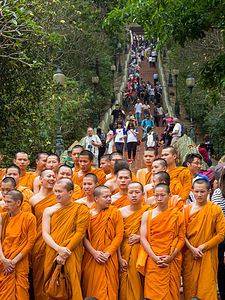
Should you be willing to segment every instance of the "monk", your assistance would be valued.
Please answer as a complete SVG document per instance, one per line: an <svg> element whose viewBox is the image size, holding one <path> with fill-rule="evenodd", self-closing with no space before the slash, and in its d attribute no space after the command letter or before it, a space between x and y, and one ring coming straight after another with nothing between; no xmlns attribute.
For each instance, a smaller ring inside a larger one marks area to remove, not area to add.
<svg viewBox="0 0 225 300"><path fill-rule="evenodd" d="M35 300L46 300L43 287L44 287L44 267L45 247L45 243L42 237L42 216L45 209L46 208L55 204L56 204L56 199L53 190L56 179L54 171L46 169L46 170L42 171L40 175L40 179L41 187L40 192L33 196L30 200L32 206L34 211L34 215L36 216L37 220L37 237L33 248L31 253L31 257L33 277L33 284Z"/></svg>
<svg viewBox="0 0 225 300"><path fill-rule="evenodd" d="M63 178L67 178L71 180L72 180L73 174L72 168L67 165L61 165L57 170L57 180L59 180ZM74 192L72 196L73 201L77 201L76 200L81 198L81 189L78 184L74 184Z"/></svg>
<svg viewBox="0 0 225 300"><path fill-rule="evenodd" d="M146 199L154 195L153 188L154 184L153 183L153 179L155 174L161 171L166 171L167 169L167 163L164 159L160 158L158 158L154 160L152 164L152 170L151 183L148 184L144 186L145 195Z"/></svg>
<svg viewBox="0 0 225 300"><path fill-rule="evenodd" d="M101 169L97 169L93 167L92 166L94 159L93 153L91 151L87 150L82 150L79 155L79 159L80 171L78 172L74 172L73 178L73 182L79 185L81 189L81 197L84 197L85 195L83 188L83 179L84 175L89 174L87 173L92 173L96 175L98 179L99 184L101 185L105 184L106 180L106 175Z"/></svg>
<svg viewBox="0 0 225 300"><path fill-rule="evenodd" d="M6 169L6 177L12 177L16 182L16 189L23 193L23 202L21 205L21 210L25 212L32 212L31 206L29 202L30 198L34 195L32 191L28 188L20 185L20 180L21 172L19 167L15 165L12 165Z"/></svg>
<svg viewBox="0 0 225 300"><path fill-rule="evenodd" d="M0 168L0 184L2 180L5 175L5 173L6 169L4 168ZM3 158L3 154L1 152L0 150L0 166Z"/></svg>
<svg viewBox="0 0 225 300"><path fill-rule="evenodd" d="M162 158L166 160L167 162L168 168L167 166L167 171L170 176L170 186L171 194L174 195L179 195L185 202L185 204L189 196L191 190L193 177L190 170L188 168L182 167L176 167L176 164L177 154L174 147L170 146L165 148L162 151Z"/></svg>
<svg viewBox="0 0 225 300"><path fill-rule="evenodd" d="M83 274L82 285L83 297L95 297L99 300L117 300L118 298L119 281L118 274L118 263L117 250L122 241L124 228L122 215L118 209L110 205L111 203L111 191L105 186L99 186L95 188L94 195L96 204L95 208L90 211L91 215L87 237L84 238L85 252L82 265L83 265Z"/></svg>
<svg viewBox="0 0 225 300"><path fill-rule="evenodd" d="M170 177L168 173L164 171L162 171L155 174L154 173L153 184L153 191L158 184L163 183L169 186L170 186ZM184 202L182 198L177 195L172 195L171 193L171 196L168 202L168 207L177 208L182 212L184 207ZM146 200L146 204L147 204L153 207L156 207L157 205L156 200L154 195Z"/></svg>
<svg viewBox="0 0 225 300"><path fill-rule="evenodd" d="M83 178L83 189L85 193L86 196L76 201L78 203L83 203L87 205L89 209L91 209L95 207L94 192L95 189L98 185L98 179L96 175L91 173L87 173Z"/></svg>
<svg viewBox="0 0 225 300"><path fill-rule="evenodd" d="M119 187L117 181L117 175L118 171L122 169L126 169L130 170L130 165L127 160L122 159L118 159L120 160L115 161L114 166L114 173L113 171L114 177L110 180L106 181L105 186L107 186L109 187L112 194L112 195L116 194L119 190ZM132 177L132 181L138 181L136 177L132 171L131 170Z"/></svg>
<svg viewBox="0 0 225 300"><path fill-rule="evenodd" d="M34 188L33 186L35 178L39 176L42 170L46 169L46 164L48 156L49 155L45 152L40 152L38 153L37 154L35 160L36 165L36 169L35 170L32 174L31 185L32 183L32 190L33 192Z"/></svg>
<svg viewBox="0 0 225 300"><path fill-rule="evenodd" d="M57 181L55 185L55 193L57 204L51 207L45 209L43 216L43 220L42 224L43 228L43 238L47 245L46 248L46 254L44 264L44 275L45 289L47 296L45 299L53 299L48 296L47 290L48 285L51 280L51 275L55 265L55 261L59 264L64 266L65 273L68 274L71 284L72 297L71 300L83 300L80 283L81 279L81 268L83 249L83 239L89 223L89 211L86 205L75 202L72 201L72 195L74 190L74 186L71 180L65 178Z"/></svg>
<svg viewBox="0 0 225 300"><path fill-rule="evenodd" d="M45 170L46 169L53 170L53 172L55 173L55 177L57 175L57 171L59 166L60 166L60 159L58 155L56 154L52 154L47 157L46 166ZM41 187L41 183L40 176L39 176L37 177L36 177L33 183L33 190L35 194L39 193Z"/></svg>
<svg viewBox="0 0 225 300"><path fill-rule="evenodd" d="M120 208L129 205L129 200L127 196L127 188L129 183L131 183L132 179L132 175L130 170L128 169L120 169L117 173L116 177L117 181L117 186L118 184L119 189L118 193L117 193L112 196L112 205L118 208Z"/></svg>
<svg viewBox="0 0 225 300"><path fill-rule="evenodd" d="M29 287L28 276L29 268L28 255L35 241L36 233L36 218L30 213L21 211L20 207L23 201L23 196L21 192L16 190L10 190L5 196L5 203L7 211L8 212L0 214L0 299L17 299L30 300L28 291Z"/></svg>
<svg viewBox="0 0 225 300"><path fill-rule="evenodd" d="M33 188L33 172L28 172L26 171L28 166L30 163L30 161L27 153L25 152L18 152L17 154L16 152L15 158L13 162L15 165L19 167L21 171L20 182L19 181L20 186L23 186L29 188L31 191Z"/></svg>
<svg viewBox="0 0 225 300"><path fill-rule="evenodd" d="M185 240L185 223L183 214L176 208L169 208L168 203L170 196L170 190L168 185L160 184L155 187L155 196L157 204L157 207L148 212L144 212L141 223L141 244L147 254L147 260L145 266L145 277L144 296L145 298L161 300L166 299L176 300L180 299L180 288L181 268L182 258L181 249L183 248Z"/></svg>
<svg viewBox="0 0 225 300"><path fill-rule="evenodd" d="M210 185L208 181L204 179L197 179L193 184L193 192L196 202L188 204L184 209L184 213L186 226L186 236L183 263L183 269L184 299L189 299L195 297L206 300L217 300L217 280L218 258L218 244L224 240L225 228L225 222L223 213L221 207L212 202L208 202L207 199L209 192Z"/></svg>
<svg viewBox="0 0 225 300"><path fill-rule="evenodd" d="M83 146L81 145L76 145L72 148L71 152L72 150L72 159L74 163L74 172L76 172L80 171L79 160L79 155L82 150L84 150Z"/></svg>
<svg viewBox="0 0 225 300"><path fill-rule="evenodd" d="M112 176L111 171L110 157L109 159L110 155L108 154L104 155L103 155L100 160L100 168L106 175L106 180Z"/></svg>
<svg viewBox="0 0 225 300"><path fill-rule="evenodd" d="M158 157L158 150L153 147L148 147L144 152L144 157L143 155L144 162L147 168L139 169L137 172L137 177L138 181L142 183L143 187L151 182L152 169L152 164L154 160Z"/></svg>
<svg viewBox="0 0 225 300"><path fill-rule="evenodd" d="M10 177L6 177L2 180L1 185L1 192L3 197L1 201L0 202L0 213L5 212L7 211L5 205L5 200L4 202L5 196L10 190L15 190L16 188L16 180L15 182L14 178ZM21 207L20 208L21 210Z"/></svg>
<svg viewBox="0 0 225 300"><path fill-rule="evenodd" d="M150 208L146 205L142 206L143 191L143 187L141 183L137 182L131 182L128 186L128 190L127 194L130 204L127 206L119 209L123 217L124 223L124 236L123 241L120 247L118 252L118 256L120 267L120 279L119 300L135 300L143 298L143 286L140 273L137 271L136 266L137 259L140 243L140 233L141 219L144 212Z"/></svg>

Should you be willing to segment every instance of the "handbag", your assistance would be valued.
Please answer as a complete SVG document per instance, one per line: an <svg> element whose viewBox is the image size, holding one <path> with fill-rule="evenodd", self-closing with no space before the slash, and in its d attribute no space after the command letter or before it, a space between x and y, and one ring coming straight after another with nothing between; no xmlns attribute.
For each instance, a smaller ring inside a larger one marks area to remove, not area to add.
<svg viewBox="0 0 225 300"><path fill-rule="evenodd" d="M65 274L64 265L60 265L56 264L54 269L50 278L47 282L45 286L45 293L51 298L57 299L60 300L68 300L72 298L72 288L70 279L67 272Z"/></svg>

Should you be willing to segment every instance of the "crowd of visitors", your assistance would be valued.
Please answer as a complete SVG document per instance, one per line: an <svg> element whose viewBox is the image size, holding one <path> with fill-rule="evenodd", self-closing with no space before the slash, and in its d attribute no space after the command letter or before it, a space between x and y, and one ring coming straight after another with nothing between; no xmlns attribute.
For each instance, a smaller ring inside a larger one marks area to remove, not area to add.
<svg viewBox="0 0 225 300"><path fill-rule="evenodd" d="M92 299L103 300L180 299L180 289L182 280L184 300L194 299L209 300L217 299L217 282L221 300L225 299L224 237L225 233L225 160L209 171L203 169L203 159L209 161L213 149L210 140L206 136L204 146L198 146L199 152L187 153L183 166L178 163L178 154L173 145L182 137L184 130L178 119L167 115L161 105L161 89L158 77L150 78L148 82L144 82L141 77L141 66L144 60L148 59L150 69L157 66L156 43L154 39L147 41L143 36L135 37L132 47L129 77L124 97L124 110L117 103L112 113L112 120L106 136L99 127L95 135L92 127L87 129L87 135L83 140L83 144L74 146L68 154L64 165L56 154L38 153L35 160L36 170L28 170L30 163L28 152L18 151L12 163L5 168L0 168L0 299L69 299L73 300ZM142 160L146 167L136 170L136 175L131 168L131 162L136 159L137 145L145 142ZM204 153L200 149L205 149L208 154L208 159ZM0 165L4 158L0 152ZM123 152L127 149L127 160ZM160 127L162 134L156 133Z"/></svg>

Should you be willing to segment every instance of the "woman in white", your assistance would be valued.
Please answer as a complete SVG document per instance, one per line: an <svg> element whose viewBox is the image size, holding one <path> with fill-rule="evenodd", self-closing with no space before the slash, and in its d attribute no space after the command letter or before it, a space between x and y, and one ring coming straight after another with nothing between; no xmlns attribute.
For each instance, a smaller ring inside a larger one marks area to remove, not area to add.
<svg viewBox="0 0 225 300"><path fill-rule="evenodd" d="M136 152L137 146L137 138L138 132L137 128L135 128L134 122L129 122L127 130L127 140L128 158L128 162L130 163L132 162L131 157L132 151L133 153L133 160L135 161Z"/></svg>
<svg viewBox="0 0 225 300"><path fill-rule="evenodd" d="M114 142L113 137L114 137L113 128L113 124L110 124L109 126L109 130L107 134L106 144L107 146L107 154L111 154L113 149Z"/></svg>
<svg viewBox="0 0 225 300"><path fill-rule="evenodd" d="M116 130L114 130L115 140L116 151L121 154L123 155L123 149L125 141L126 133L125 129L122 127L123 125L121 121L119 121L117 126L118 126Z"/></svg>

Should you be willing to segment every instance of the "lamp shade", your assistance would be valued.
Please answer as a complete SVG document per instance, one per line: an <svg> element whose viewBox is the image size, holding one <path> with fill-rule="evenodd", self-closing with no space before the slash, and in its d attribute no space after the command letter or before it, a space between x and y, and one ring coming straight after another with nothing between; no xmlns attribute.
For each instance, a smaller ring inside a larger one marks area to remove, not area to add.
<svg viewBox="0 0 225 300"><path fill-rule="evenodd" d="M65 76L59 68L58 68L54 75L53 76L53 81L54 81L59 84L62 85L64 85L65 81Z"/></svg>
<svg viewBox="0 0 225 300"><path fill-rule="evenodd" d="M190 75L189 74L186 80L186 84L188 88L193 88L195 84L195 79Z"/></svg>
<svg viewBox="0 0 225 300"><path fill-rule="evenodd" d="M120 42L117 44L118 49L119 48L123 47L122 46Z"/></svg>
<svg viewBox="0 0 225 300"><path fill-rule="evenodd" d="M173 70L173 74L174 76L178 76L179 74L179 70L176 66Z"/></svg>
<svg viewBox="0 0 225 300"><path fill-rule="evenodd" d="M116 70L116 66L114 65L115 64L111 65L111 71L115 71Z"/></svg>
<svg viewBox="0 0 225 300"><path fill-rule="evenodd" d="M98 84L99 82L99 77L96 75L92 77L92 83L94 84Z"/></svg>

